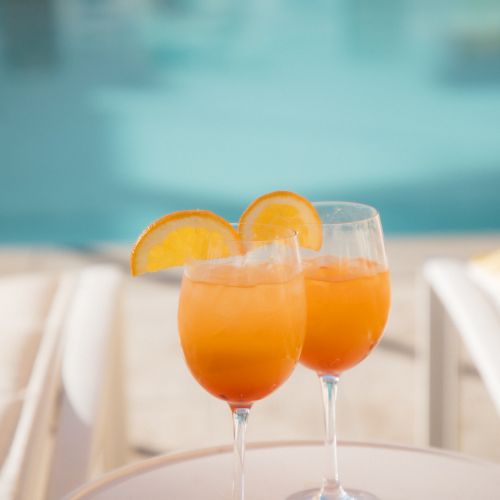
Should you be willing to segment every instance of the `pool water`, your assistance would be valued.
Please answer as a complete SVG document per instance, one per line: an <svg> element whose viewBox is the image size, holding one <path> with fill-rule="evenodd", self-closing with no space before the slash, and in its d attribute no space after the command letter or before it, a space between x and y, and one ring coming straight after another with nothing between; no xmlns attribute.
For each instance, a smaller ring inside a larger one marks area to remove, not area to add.
<svg viewBox="0 0 500 500"><path fill-rule="evenodd" d="M345 199L374 204L380 209L386 233L499 230L500 224L500 11L494 2L420 2L416 0L249 0L159 0L153 1L33 0L25 2L5 1L0 10L0 242L49 242L74 244L133 240L145 224L169 211L186 208L208 208L234 220L255 196L274 189L294 189L312 199Z"/></svg>

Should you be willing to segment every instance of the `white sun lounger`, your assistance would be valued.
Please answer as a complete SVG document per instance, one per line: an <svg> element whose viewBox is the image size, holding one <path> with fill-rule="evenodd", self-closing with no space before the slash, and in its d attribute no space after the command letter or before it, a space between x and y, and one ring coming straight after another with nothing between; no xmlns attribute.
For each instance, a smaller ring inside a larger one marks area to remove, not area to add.
<svg viewBox="0 0 500 500"><path fill-rule="evenodd" d="M443 258L429 260L423 268L424 285L419 314L420 322L419 328L423 342L423 353L425 376L425 403L423 407L423 421L422 436L424 444L434 446L454 449L458 448L458 356L459 338L461 338L500 415L500 297L491 294L491 289L486 290L471 265L466 262Z"/></svg>
<svg viewBox="0 0 500 500"><path fill-rule="evenodd" d="M124 414L121 369L122 362L119 317L119 299L123 276L112 266L92 266L79 272L63 275L51 304L31 373L24 394L24 400L14 435L0 474L0 499L5 500L58 500L67 492L99 473L122 464L125 460Z"/></svg>

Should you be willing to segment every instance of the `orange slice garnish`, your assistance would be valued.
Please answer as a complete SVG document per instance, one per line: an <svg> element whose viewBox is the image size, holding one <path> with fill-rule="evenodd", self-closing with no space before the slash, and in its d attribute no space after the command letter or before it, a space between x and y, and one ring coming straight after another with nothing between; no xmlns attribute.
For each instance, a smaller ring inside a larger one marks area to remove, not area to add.
<svg viewBox="0 0 500 500"><path fill-rule="evenodd" d="M259 197L249 205L240 218L240 235L245 238L269 238L269 228L259 225L270 225L287 227L297 231L300 246L316 250L320 249L322 242L322 235L321 220L314 206L305 198L295 193L286 191L275 191Z"/></svg>
<svg viewBox="0 0 500 500"><path fill-rule="evenodd" d="M135 276L143 273L156 271L186 264L189 260L202 260L210 258L222 258L241 253L241 245L238 233L228 222L214 213L206 210L190 210L175 212L164 216L149 225L139 237L132 250L131 257L131 273Z"/></svg>

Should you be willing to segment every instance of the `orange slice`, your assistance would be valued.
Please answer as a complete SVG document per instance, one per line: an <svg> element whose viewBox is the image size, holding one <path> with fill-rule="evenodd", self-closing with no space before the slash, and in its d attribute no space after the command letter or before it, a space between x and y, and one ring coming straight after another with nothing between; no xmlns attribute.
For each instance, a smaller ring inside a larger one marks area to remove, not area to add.
<svg viewBox="0 0 500 500"><path fill-rule="evenodd" d="M225 220L212 212L204 210L191 210L175 212L164 216L149 225L139 237L132 250L131 257L131 273L135 276L147 272L152 272L176 266L182 266L191 259L223 258L241 252L240 241L237 231Z"/></svg>
<svg viewBox="0 0 500 500"><path fill-rule="evenodd" d="M321 220L314 206L305 198L295 193L286 191L274 191L258 198L249 205L240 218L240 233L242 237L269 238L268 229L257 225L262 224L271 224L290 228L298 232L299 243L302 247L319 250L322 243L322 235Z"/></svg>

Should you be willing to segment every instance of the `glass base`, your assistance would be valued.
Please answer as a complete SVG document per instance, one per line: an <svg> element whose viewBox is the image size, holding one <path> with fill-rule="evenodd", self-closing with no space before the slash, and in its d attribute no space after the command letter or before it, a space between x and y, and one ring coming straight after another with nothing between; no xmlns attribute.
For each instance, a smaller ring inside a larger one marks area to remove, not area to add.
<svg viewBox="0 0 500 500"><path fill-rule="evenodd" d="M370 493L358 490L348 489L330 493L321 491L321 490L313 489L295 493L290 496L288 496L286 500L379 500L379 498Z"/></svg>

